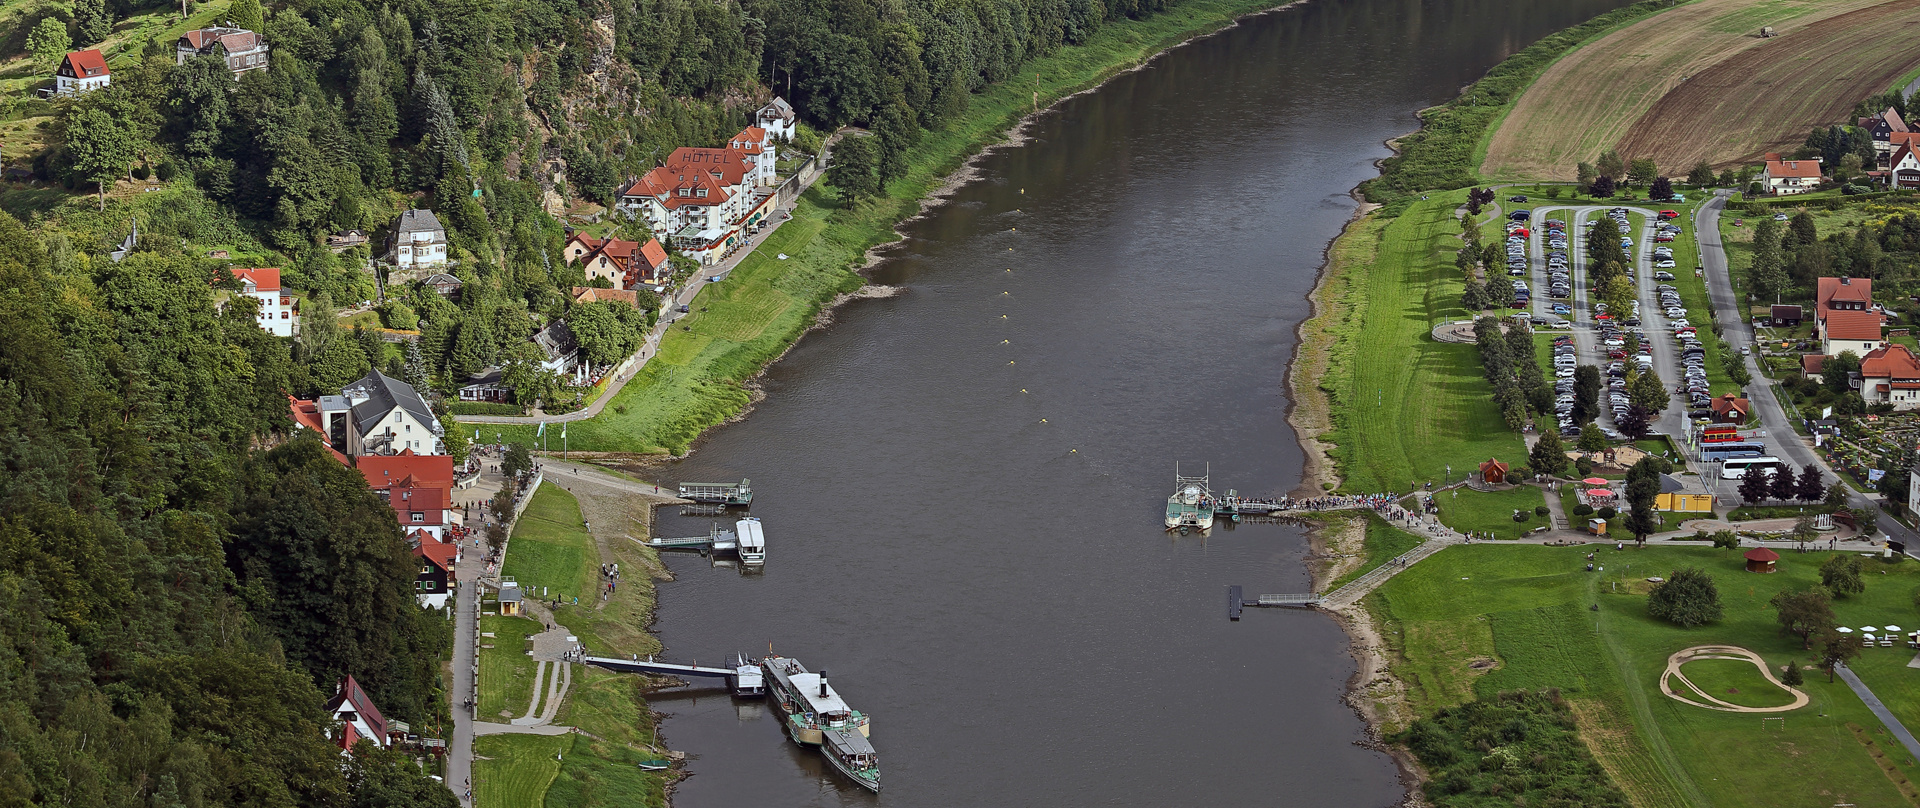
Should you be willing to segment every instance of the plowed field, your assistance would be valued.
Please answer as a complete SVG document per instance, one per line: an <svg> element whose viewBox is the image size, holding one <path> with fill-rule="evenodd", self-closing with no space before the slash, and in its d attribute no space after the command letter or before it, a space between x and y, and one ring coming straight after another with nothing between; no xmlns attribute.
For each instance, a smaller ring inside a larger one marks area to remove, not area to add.
<svg viewBox="0 0 1920 808"><path fill-rule="evenodd" d="M1908 7L1904 0L1697 0L1617 30L1557 61L1524 93L1490 140L1481 171L1493 179L1574 179L1575 165L1619 143L1670 91L1690 85L1719 64L1746 53L1765 54L1768 61L1785 54L1799 30L1842 15L1883 6ZM1763 91L1759 105L1754 98L1724 99L1739 106L1738 123L1779 117ZM1835 89L1855 71L1877 72L1882 65L1870 64L1862 53L1859 61L1845 63L1842 71L1807 79ZM1841 113L1866 95L1883 89L1920 55L1918 51L1892 59L1901 65L1886 82L1865 92L1846 96ZM1888 29L1870 49L1890 53L1913 39L1911 33ZM1683 174L1692 161L1682 164L1655 157L1666 172ZM1781 36L1763 40L1756 35L1762 26L1773 26ZM1730 154L1711 160L1730 161L1739 156ZM1651 156L1623 151L1629 158Z"/></svg>
<svg viewBox="0 0 1920 808"><path fill-rule="evenodd" d="M1825 19L1731 56L1673 89L1641 117L1620 141L1617 149L1633 158L1650 157L1669 171L1680 171L1703 159L1718 167L1755 163L1764 152L1789 150L1803 143L1811 127L1842 121L1858 100L1881 91L1920 64L1920 48L1914 47L1920 32L1920 0L1899 0Z"/></svg>

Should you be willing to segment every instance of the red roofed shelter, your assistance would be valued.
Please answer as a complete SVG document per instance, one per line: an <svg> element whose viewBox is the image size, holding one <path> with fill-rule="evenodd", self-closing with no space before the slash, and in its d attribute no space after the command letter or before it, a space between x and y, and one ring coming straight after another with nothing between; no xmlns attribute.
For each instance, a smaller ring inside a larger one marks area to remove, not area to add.
<svg viewBox="0 0 1920 808"><path fill-rule="evenodd" d="M1482 480L1488 483L1497 484L1506 482L1506 477L1509 470L1509 465L1493 458L1479 464L1479 470Z"/></svg>
<svg viewBox="0 0 1920 808"><path fill-rule="evenodd" d="M1734 394L1729 393L1713 399L1710 407L1713 413L1713 420L1717 423L1745 423L1751 410L1749 400L1738 397Z"/></svg>
<svg viewBox="0 0 1920 808"><path fill-rule="evenodd" d="M1776 571L1775 565L1780 557L1778 553L1765 547L1758 547L1748 551L1744 555L1746 562L1746 571L1758 573L1772 573Z"/></svg>

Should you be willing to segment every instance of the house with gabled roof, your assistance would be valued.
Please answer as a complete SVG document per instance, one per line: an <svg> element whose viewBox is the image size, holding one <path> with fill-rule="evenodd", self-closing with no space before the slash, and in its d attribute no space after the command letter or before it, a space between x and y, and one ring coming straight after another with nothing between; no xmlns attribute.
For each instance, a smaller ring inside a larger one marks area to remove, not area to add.
<svg viewBox="0 0 1920 808"><path fill-rule="evenodd" d="M797 117L792 107L782 97L776 97L755 113L756 126L764 130L772 137L782 141L791 141L796 133Z"/></svg>
<svg viewBox="0 0 1920 808"><path fill-rule="evenodd" d="M568 262L581 264L588 281L605 280L615 289L628 289L656 284L670 272L667 253L657 240L651 238L644 242L612 238L600 239L582 232L572 233L563 247L563 255Z"/></svg>
<svg viewBox="0 0 1920 808"><path fill-rule="evenodd" d="M448 243L445 229L431 210L411 209L402 213L397 221L387 257L397 267L404 270L444 266L448 258Z"/></svg>
<svg viewBox="0 0 1920 808"><path fill-rule="evenodd" d="M109 86L111 82L111 73L101 52L95 49L68 52L56 69L54 95L76 95Z"/></svg>
<svg viewBox="0 0 1920 808"><path fill-rule="evenodd" d="M457 581L456 566L461 554L458 542L438 538L423 530L415 530L408 533L408 542L411 554L419 565L415 583L416 601L422 608L445 608L449 596Z"/></svg>
<svg viewBox="0 0 1920 808"><path fill-rule="evenodd" d="M192 59L210 55L221 55L237 82L242 73L267 69L269 65L269 48L260 34L249 30L228 26L216 26L187 32L176 41L176 64L181 65Z"/></svg>
<svg viewBox="0 0 1920 808"><path fill-rule="evenodd" d="M575 303L586 303L615 301L623 303L636 309L640 307L637 290L630 290L610 289L594 287L572 287L572 298Z"/></svg>
<svg viewBox="0 0 1920 808"><path fill-rule="evenodd" d="M1881 167L1887 166L1892 150L1892 136L1896 133L1904 134L1909 132L1909 127L1897 111L1890 107L1877 114L1856 119L1856 125L1869 131L1874 147L1877 163Z"/></svg>
<svg viewBox="0 0 1920 808"><path fill-rule="evenodd" d="M374 370L342 389L342 397L351 404L345 453L353 456L370 455L394 455L410 449L414 454L446 455L443 428L427 403L411 385Z"/></svg>
<svg viewBox="0 0 1920 808"><path fill-rule="evenodd" d="M1807 193L1817 189L1821 182L1822 166L1818 158L1806 160L1792 160L1768 159L1758 180L1770 195L1787 195Z"/></svg>
<svg viewBox="0 0 1920 808"><path fill-rule="evenodd" d="M580 360L580 351L574 334L564 320L557 320L534 334L532 341L543 353L542 368L561 375L574 374L576 383L584 382L588 368Z"/></svg>
<svg viewBox="0 0 1920 808"><path fill-rule="evenodd" d="M1897 411L1920 408L1920 359L1904 346L1899 344L1886 344L1862 356L1860 371L1861 380L1860 395L1867 404L1891 403Z"/></svg>
<svg viewBox="0 0 1920 808"><path fill-rule="evenodd" d="M255 299L258 305L257 321L261 328L277 336L290 337L294 334L294 306L292 292L281 286L281 270L277 268L229 268L230 273L242 284L242 294Z"/></svg>
<svg viewBox="0 0 1920 808"><path fill-rule="evenodd" d="M1892 150L1889 156L1887 175L1889 187L1899 189L1920 188L1920 153L1916 152L1915 142L1920 140L1920 133L1915 133L1915 138L1907 139Z"/></svg>
<svg viewBox="0 0 1920 808"><path fill-rule="evenodd" d="M1821 322L1822 352L1828 356L1837 356L1841 353L1851 351L1857 356L1862 356L1886 344L1882 335L1884 320L1882 313L1871 311L1834 310Z"/></svg>
<svg viewBox="0 0 1920 808"><path fill-rule="evenodd" d="M349 674L337 684L335 693L326 704L324 709L339 726L335 732L335 740L343 750L350 750L359 739L365 739L382 748L388 748L391 743L389 723L375 706L366 690Z"/></svg>

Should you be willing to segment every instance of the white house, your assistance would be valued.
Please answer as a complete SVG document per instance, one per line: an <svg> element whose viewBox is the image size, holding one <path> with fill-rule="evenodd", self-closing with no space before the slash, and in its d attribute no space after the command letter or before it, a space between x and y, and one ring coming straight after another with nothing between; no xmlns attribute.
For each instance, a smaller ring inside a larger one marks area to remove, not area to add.
<svg viewBox="0 0 1920 808"><path fill-rule="evenodd" d="M776 184L776 172L777 150L769 133L761 127L748 127L730 139L726 148L740 153L747 168L745 179L750 188Z"/></svg>
<svg viewBox="0 0 1920 808"><path fill-rule="evenodd" d="M1909 489L1907 504L1910 513L1920 513L1920 468L1916 468L1910 472Z"/></svg>
<svg viewBox="0 0 1920 808"><path fill-rule="evenodd" d="M1904 411L1920 408L1920 360L1903 345L1889 344L1862 355L1860 395L1867 404L1891 403L1896 410Z"/></svg>
<svg viewBox="0 0 1920 808"><path fill-rule="evenodd" d="M1905 189L1920 188L1920 155L1916 155L1912 143L1902 143L1891 155L1889 166L1889 183L1892 187Z"/></svg>
<svg viewBox="0 0 1920 808"><path fill-rule="evenodd" d="M416 455L446 455L443 428L427 404L410 385L375 370L343 388L341 399L348 407L345 453L350 456L398 454L409 449ZM322 398L322 421L327 421L327 398Z"/></svg>
<svg viewBox="0 0 1920 808"><path fill-rule="evenodd" d="M790 141L796 134L796 116L792 107L780 97L775 97L771 102L756 113L756 125L780 141Z"/></svg>
<svg viewBox="0 0 1920 808"><path fill-rule="evenodd" d="M176 42L176 64L183 64L199 56L223 53L229 70L237 81L242 73L267 69L269 65L269 48L259 33L234 27L212 27L184 33Z"/></svg>
<svg viewBox="0 0 1920 808"><path fill-rule="evenodd" d="M248 268L229 270L242 285L244 294L257 300L259 305L258 323L263 329L277 336L286 337L293 336L295 320L292 293L281 286L281 270L277 268Z"/></svg>
<svg viewBox="0 0 1920 808"><path fill-rule="evenodd" d="M400 270L444 266L447 261L447 239L445 229L431 210L414 209L403 212L396 224L392 250L389 257Z"/></svg>
<svg viewBox="0 0 1920 808"><path fill-rule="evenodd" d="M1817 189L1821 181L1821 164L1818 159L1804 160L1790 160L1768 159L1759 180L1768 193L1774 195L1787 195L1807 193Z"/></svg>
<svg viewBox="0 0 1920 808"><path fill-rule="evenodd" d="M349 751L358 740L365 739L382 748L389 747L389 724L379 712L364 689L349 674L338 683L335 695L326 703L325 710L339 725L335 741L343 750Z"/></svg>
<svg viewBox="0 0 1920 808"><path fill-rule="evenodd" d="M67 53L56 71L56 82L55 93L59 95L74 95L109 86L111 79L110 72L101 51L91 49Z"/></svg>

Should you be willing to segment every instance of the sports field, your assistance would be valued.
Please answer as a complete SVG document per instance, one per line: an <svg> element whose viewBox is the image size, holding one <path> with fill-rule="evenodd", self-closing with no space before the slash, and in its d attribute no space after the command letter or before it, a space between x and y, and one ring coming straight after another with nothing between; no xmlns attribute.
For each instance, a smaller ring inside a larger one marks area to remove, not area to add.
<svg viewBox="0 0 1920 808"><path fill-rule="evenodd" d="M1814 24L1866 8L1889 7L1896 11L1920 8L1914 0L1695 0L1622 28L1560 59L1528 88L1490 138L1480 171L1493 180L1546 179L1573 180L1577 162L1590 161L1637 130L1660 122L1702 130L1684 142L1621 151L1629 158L1653 157L1666 173L1681 175L1701 156L1719 165L1761 152L1758 130L1805 133L1813 124L1812 107L1832 101L1842 115L1860 98L1883 89L1920 62L1920 51L1895 52L1905 38L1886 35L1900 23L1851 18L1840 26L1849 36L1837 37L1827 28L1816 29L1812 36L1795 36ZM1725 83L1736 94L1693 102L1716 104L1717 117L1704 110L1666 105L1656 120L1647 117L1664 98L1704 78ZM1802 70L1791 82L1797 94L1783 93L1769 85L1715 78L1714 67L1749 54L1744 71L1759 63L1776 81ZM1884 41L1867 42L1865 50L1827 51L1840 41L1874 34ZM1890 73L1880 84L1850 95L1845 89L1882 73ZM1780 36L1768 40L1758 37L1761 26L1772 26ZM1823 64L1820 70L1809 69L1815 57Z"/></svg>
<svg viewBox="0 0 1920 808"><path fill-rule="evenodd" d="M1758 653L1775 672L1790 660L1812 661L1799 639L1781 631L1767 602L1776 592L1818 584L1818 567L1830 553L1784 554L1774 575L1745 573L1737 552L1698 547L1615 550L1612 545L1556 546L1478 544L1448 548L1392 579L1365 602L1379 620L1393 672L1407 682L1410 704L1417 714L1509 689L1558 687L1572 705L1584 741L1636 806L1706 806L1903 805L1919 768L1847 687L1811 669L1802 688L1813 700L1808 706L1770 717L1710 710L1670 699L1658 690L1671 653L1702 644L1735 645ZM1702 568L1714 578L1725 610L1723 620L1693 629L1682 629L1647 615L1647 576L1665 576L1683 565ZM1865 594L1833 602L1841 623L1856 626L1911 619L1920 563L1870 563ZM1850 665L1897 716L1913 716L1920 705L1920 684L1906 664L1914 655L1908 648L1873 648ZM1693 661L1685 671L1722 697L1777 705L1778 697L1751 666L1724 670ZM1604 572L1585 572L1589 551Z"/></svg>
<svg viewBox="0 0 1920 808"><path fill-rule="evenodd" d="M1633 124L1617 146L1622 154L1650 158L1672 170L1704 160L1719 167L1756 163L1765 152L1786 150L1803 143L1811 127L1843 121L1858 100L1882 91L1920 64L1920 50L1913 49L1911 37L1898 34L1920 24L1920 0L1898 0L1824 19L1730 56L1671 90Z"/></svg>

